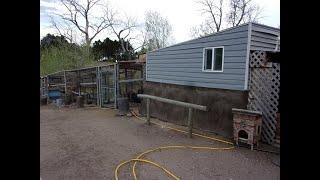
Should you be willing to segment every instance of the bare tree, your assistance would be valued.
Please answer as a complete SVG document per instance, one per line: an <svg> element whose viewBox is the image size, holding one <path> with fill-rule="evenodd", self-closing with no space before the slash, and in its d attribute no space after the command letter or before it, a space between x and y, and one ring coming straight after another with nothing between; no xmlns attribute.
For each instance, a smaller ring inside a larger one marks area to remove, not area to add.
<svg viewBox="0 0 320 180"><path fill-rule="evenodd" d="M224 13L223 4L223 0L201 0L196 2L201 5L201 14L206 15L204 22L197 26L195 26L190 29L190 33L192 37L196 38L197 37L202 37L211 34L215 32L219 32L220 31L222 26Z"/></svg>
<svg viewBox="0 0 320 180"><path fill-rule="evenodd" d="M172 28L167 19L163 17L161 17L160 13L159 13L155 11L147 11L145 15L145 26L146 40L145 44L146 44L148 50L152 50L161 48L165 47L169 44L170 36L172 32Z"/></svg>
<svg viewBox="0 0 320 180"><path fill-rule="evenodd" d="M130 46L130 40L137 38L132 35L134 30L134 29L138 27L138 25L135 19L131 17L127 16L124 16L126 17L122 19L118 17L118 18L111 18L107 16L107 20L110 25L112 32L117 38L120 43L121 47L123 53L125 53L129 55L129 60L131 57L131 52L135 50L131 49L130 50L129 44Z"/></svg>
<svg viewBox="0 0 320 180"><path fill-rule="evenodd" d="M51 25L51 27L55 29L60 36L64 36L70 43L72 43L76 42L76 33L74 29L69 24L65 23L60 23L57 21L51 16L50 15L51 21L50 19Z"/></svg>
<svg viewBox="0 0 320 180"><path fill-rule="evenodd" d="M262 11L262 10L259 6L254 4L251 1L253 0L230 0L229 6L230 8L230 12L228 13L228 17L227 19L229 24L233 27L237 26L243 23L250 22L254 22L261 18L260 15Z"/></svg>
<svg viewBox="0 0 320 180"><path fill-rule="evenodd" d="M190 32L191 36L195 38L199 37L203 37L213 33L216 32L214 27L212 25L211 21L207 20L206 19L203 23L198 26L195 26L191 28Z"/></svg>
<svg viewBox="0 0 320 180"><path fill-rule="evenodd" d="M223 15L223 0L219 0L217 3L217 0L202 0L197 2L202 5L202 10L201 8L202 13L209 15L210 19L211 20L207 20L207 26L209 21L209 28L213 29L214 28L216 32L219 32L221 28L222 21Z"/></svg>
<svg viewBox="0 0 320 180"><path fill-rule="evenodd" d="M77 0L60 0L60 1L64 7L65 7L67 12L62 14L57 14L61 19L66 21L74 25L79 32L84 35L85 39L86 46L89 47L93 39L102 31L110 26L109 21L104 17L108 17L108 19L112 19L113 14L111 10L107 7L106 7L101 4L99 4L100 0L89 0L81 1L81 2ZM91 16L91 12L93 11L94 7L96 7L100 6L100 11L101 9L104 13L105 14L99 17L94 16L96 17Z"/></svg>
<svg viewBox="0 0 320 180"><path fill-rule="evenodd" d="M203 23L198 26L192 27L190 31L192 37L200 37L208 35L221 30L222 24L224 24L224 20L227 20L227 23L233 27L248 22L255 22L259 19L263 17L260 16L262 10L259 6L252 3L251 0L228 0L229 5L229 9L225 9L225 7L223 4L223 0L201 0L197 1L202 7L201 11L203 15L204 14L208 15Z"/></svg>

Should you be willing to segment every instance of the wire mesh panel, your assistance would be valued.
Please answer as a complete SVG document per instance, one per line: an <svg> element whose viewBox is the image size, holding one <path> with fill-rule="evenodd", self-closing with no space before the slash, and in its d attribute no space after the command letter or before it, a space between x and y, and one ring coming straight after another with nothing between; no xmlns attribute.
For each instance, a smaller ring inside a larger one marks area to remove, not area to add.
<svg viewBox="0 0 320 180"><path fill-rule="evenodd" d="M115 84L116 74L115 69L113 65L108 65L110 66L99 67L98 73L99 85L98 83L99 89L99 98L100 106L103 107L107 107L114 104L113 103L116 101L116 95L115 97L116 89Z"/></svg>
<svg viewBox="0 0 320 180"><path fill-rule="evenodd" d="M280 63L273 63L267 61L266 52L262 51L252 51L250 55L250 71L249 90L248 109L257 111L261 111L263 113L262 130L262 140L267 143L272 144L275 138L276 124L276 117L278 109L279 98L280 84Z"/></svg>
<svg viewBox="0 0 320 180"><path fill-rule="evenodd" d="M48 90L47 77L40 77L40 96L45 97L48 95Z"/></svg>

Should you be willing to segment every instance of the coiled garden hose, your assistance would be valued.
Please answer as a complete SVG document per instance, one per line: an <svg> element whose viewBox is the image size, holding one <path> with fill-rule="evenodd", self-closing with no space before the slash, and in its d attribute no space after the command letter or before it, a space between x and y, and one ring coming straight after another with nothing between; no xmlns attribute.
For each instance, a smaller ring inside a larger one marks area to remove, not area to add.
<svg viewBox="0 0 320 180"><path fill-rule="evenodd" d="M134 162L132 169L132 173L135 180L138 180L135 169L137 164L137 162L147 163L157 167L161 169L167 174L176 180L177 180L181 179L175 175L171 172L162 166L152 161L144 159L143 158L145 155L155 151L170 149L182 149L203 150L230 150L234 149L234 146L232 142L227 141L220 139L199 134L195 133L191 133L195 136L196 136L214 141L216 141L231 145L233 146L221 148L216 147L196 146L185 145L167 146L158 147L153 149L148 150L138 155L136 158L125 161L121 163L116 167L115 172L115 179L118 180L118 172L119 170L122 166L131 162ZM189 132L182 130L171 127L165 126L165 128L179 132L187 134ZM144 120L143 118L138 117L134 111L131 111L132 115L136 117L137 119ZM162 126L161 124L154 122L150 122L157 125Z"/></svg>

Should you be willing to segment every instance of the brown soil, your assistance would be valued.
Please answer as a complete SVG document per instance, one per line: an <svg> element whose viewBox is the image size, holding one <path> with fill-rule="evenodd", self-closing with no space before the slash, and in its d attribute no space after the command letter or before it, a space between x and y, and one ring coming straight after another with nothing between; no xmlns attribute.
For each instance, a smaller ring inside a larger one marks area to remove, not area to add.
<svg viewBox="0 0 320 180"><path fill-rule="evenodd" d="M147 126L144 122L132 117L120 116L116 116L116 111L111 109L87 108L78 109L66 108L57 109L51 106L42 106L40 110L40 175L43 180L70 179L114 179L114 171L116 167L120 162L133 158L142 152L155 147L169 145L198 145L207 146L224 147L227 145L220 143L207 141L196 137L190 139L185 134L181 134L155 125ZM271 162L277 155L262 152L254 151L244 148L236 148L235 150L229 151L196 151L185 149L156 152L145 157L162 165L182 179L192 179L196 180L207 179L241 179L245 180L256 179L280 179L280 168ZM151 166L138 164L137 169L139 179L170 179L163 171ZM120 179L132 179L130 168L128 165L122 168L119 175Z"/></svg>

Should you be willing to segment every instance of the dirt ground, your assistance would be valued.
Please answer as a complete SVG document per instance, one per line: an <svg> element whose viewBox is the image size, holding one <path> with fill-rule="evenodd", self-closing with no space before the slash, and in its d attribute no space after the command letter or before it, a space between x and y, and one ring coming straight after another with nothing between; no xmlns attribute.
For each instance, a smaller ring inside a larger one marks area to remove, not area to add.
<svg viewBox="0 0 320 180"><path fill-rule="evenodd" d="M226 147L226 144L204 140L205 139L195 137L191 139L184 134L169 130L156 125L147 126L144 122L133 117L120 116L116 116L116 111L111 109L87 108L79 109L63 108L59 109L51 106L41 106L40 111L40 175L43 180L72 179L114 179L114 171L117 165L123 161L128 160L149 149L169 145L196 145L222 147ZM200 150L196 151L187 149L173 150L165 150L148 155L145 157L164 166L169 170L182 179L194 180L209 179L247 180L254 179L280 179L280 168L271 162L277 155L258 151L254 151L244 148L236 148L235 150L223 151L214 151ZM137 171L138 178L151 180L156 179L171 179L163 171L149 165L137 164ZM129 164L120 169L119 179L132 179L131 173Z"/></svg>

